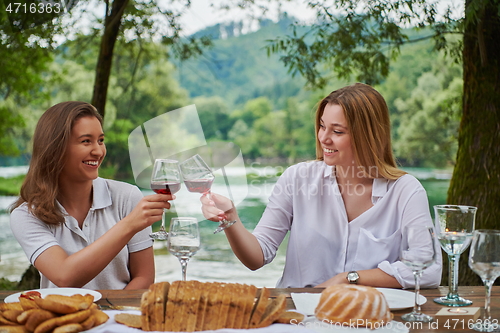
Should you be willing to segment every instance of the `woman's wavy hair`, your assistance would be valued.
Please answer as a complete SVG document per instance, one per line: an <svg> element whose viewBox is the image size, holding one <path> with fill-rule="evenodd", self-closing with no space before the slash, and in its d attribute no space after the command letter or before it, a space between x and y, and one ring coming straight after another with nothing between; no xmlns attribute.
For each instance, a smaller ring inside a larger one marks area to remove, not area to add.
<svg viewBox="0 0 500 333"><path fill-rule="evenodd" d="M407 173L398 168L392 151L389 113L387 105L381 94L372 87L362 83L357 83L334 91L320 101L316 113L315 125L316 131L316 160L323 160L323 150L318 138L318 132L320 128L320 121L327 104L339 105L343 109L350 135L356 164L365 177L376 178L396 179Z"/></svg>
<svg viewBox="0 0 500 333"><path fill-rule="evenodd" d="M56 224L64 222L64 217L57 203L59 175L64 166L64 155L71 135L71 131L75 121L83 117L95 117L102 123L102 118L94 106L88 103L75 101L70 101L57 104L45 111L38 121L33 138L33 151L28 171L20 190L20 198L11 206L11 211L25 202L28 206L28 210L39 219L49 224Z"/></svg>

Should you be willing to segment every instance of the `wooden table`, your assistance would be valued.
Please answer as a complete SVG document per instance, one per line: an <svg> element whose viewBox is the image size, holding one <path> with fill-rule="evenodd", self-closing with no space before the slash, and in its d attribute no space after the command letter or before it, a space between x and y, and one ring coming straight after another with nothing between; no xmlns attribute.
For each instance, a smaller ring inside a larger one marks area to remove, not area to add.
<svg viewBox="0 0 500 333"><path fill-rule="evenodd" d="M97 303L103 306L131 306L135 307L139 306L142 293L146 290L136 290L132 291L118 290L99 290L103 296ZM418 323L405 323L406 326L410 328L410 332L436 332L434 333L462 331L474 332L468 328L466 321L458 319L454 320L448 320L448 322ZM437 289L425 289L420 292L427 298L427 302L422 306L422 312L430 315L434 315L444 307L431 301L436 297L447 295L448 287L441 287ZM473 300L473 307L484 307L484 300L485 292L483 286L474 286L472 287L460 286L459 291L460 296ZM289 293L320 293L323 289L311 288L291 288L281 289L275 288L271 290L271 297L275 297L280 294L285 294L287 297L287 309L294 309L294 305ZM491 312L492 318L500 320L500 286L496 286L492 288L491 307ZM394 311L394 320L402 323L401 315L411 311L411 309ZM0 300L3 301L3 299L15 291L0 291Z"/></svg>

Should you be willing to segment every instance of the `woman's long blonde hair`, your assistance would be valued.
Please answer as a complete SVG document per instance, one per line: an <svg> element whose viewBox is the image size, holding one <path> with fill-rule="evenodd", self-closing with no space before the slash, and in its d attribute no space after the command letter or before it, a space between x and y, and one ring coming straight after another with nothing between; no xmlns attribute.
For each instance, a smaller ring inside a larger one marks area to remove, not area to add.
<svg viewBox="0 0 500 333"><path fill-rule="evenodd" d="M38 121L33 138L33 150L28 172L20 190L20 198L11 206L11 211L25 202L27 203L29 211L39 219L49 224L56 224L64 222L64 217L57 204L57 197L59 192L58 183L60 173L64 166L64 156L74 122L83 117L95 117L102 123L102 117L92 105L84 102L71 101L57 104L45 111Z"/></svg>
<svg viewBox="0 0 500 333"><path fill-rule="evenodd" d="M318 134L321 118L327 104L339 105L343 109L350 135L356 164L365 177L376 178L396 179L407 173L398 168L392 151L389 113L387 105L380 93L370 86L362 83L357 83L334 91L320 101L316 113L315 125L316 129L316 156L318 160L323 160L323 150L318 138Z"/></svg>

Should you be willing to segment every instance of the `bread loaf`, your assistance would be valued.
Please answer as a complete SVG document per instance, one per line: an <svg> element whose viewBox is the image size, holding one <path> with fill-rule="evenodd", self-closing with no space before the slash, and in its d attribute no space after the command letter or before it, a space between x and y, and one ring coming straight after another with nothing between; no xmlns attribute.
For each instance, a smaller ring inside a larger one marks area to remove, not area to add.
<svg viewBox="0 0 500 333"><path fill-rule="evenodd" d="M170 284L164 282L151 285L141 298L141 315L131 315L115 317L116 321L131 327L140 328L145 331L160 331L191 332L205 330L215 330L223 328L232 328L243 329L251 327L264 327L270 325L281 316L285 309L285 296L281 295L274 300L269 297L269 290L263 288L259 297L259 301L255 302L257 288L252 285L213 282L203 283L196 281L175 281ZM163 322L163 327L159 328L159 323Z"/></svg>
<svg viewBox="0 0 500 333"><path fill-rule="evenodd" d="M340 323L350 324L354 323L358 326L369 327L375 324L381 324L390 322L393 317L386 300L383 294L375 288L366 286L356 285L336 285L325 288L322 293L318 305L315 310L316 319Z"/></svg>

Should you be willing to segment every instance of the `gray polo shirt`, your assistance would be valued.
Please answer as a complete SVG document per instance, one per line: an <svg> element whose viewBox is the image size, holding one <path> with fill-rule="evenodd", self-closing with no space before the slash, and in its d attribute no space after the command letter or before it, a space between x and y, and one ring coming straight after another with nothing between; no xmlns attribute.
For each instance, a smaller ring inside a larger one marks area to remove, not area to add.
<svg viewBox="0 0 500 333"><path fill-rule="evenodd" d="M30 262L34 263L38 256L48 248L57 245L62 247L68 255L75 253L92 243L104 234L119 221L130 213L143 196L138 188L126 183L100 178L93 180L93 202L81 230L76 219L68 215L64 208L60 206L65 217L65 222L57 225L46 224L28 212L26 202L18 207L11 213L10 224L14 235L26 254ZM130 273L128 269L129 261L129 253L140 251L152 246L152 241L149 236L151 226L137 233L99 275L82 287L89 289L123 289L130 280ZM58 287L41 274L41 288L47 288Z"/></svg>

